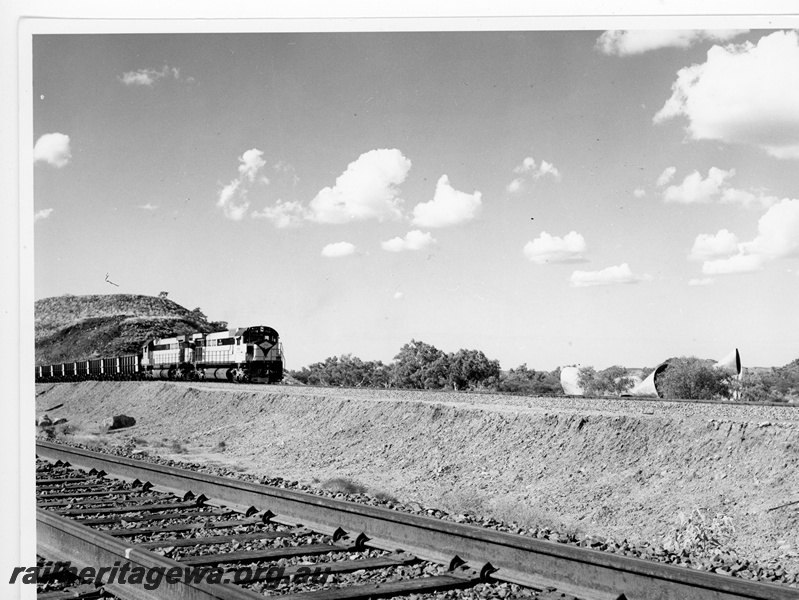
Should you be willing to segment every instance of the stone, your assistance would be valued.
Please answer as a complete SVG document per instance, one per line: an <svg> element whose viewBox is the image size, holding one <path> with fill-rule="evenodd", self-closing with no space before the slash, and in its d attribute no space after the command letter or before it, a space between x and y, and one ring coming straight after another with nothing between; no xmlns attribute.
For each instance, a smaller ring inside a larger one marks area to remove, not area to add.
<svg viewBox="0 0 799 600"><path fill-rule="evenodd" d="M132 426L136 424L135 418L125 415L118 415L107 418L102 421L102 426L110 430L114 430Z"/></svg>

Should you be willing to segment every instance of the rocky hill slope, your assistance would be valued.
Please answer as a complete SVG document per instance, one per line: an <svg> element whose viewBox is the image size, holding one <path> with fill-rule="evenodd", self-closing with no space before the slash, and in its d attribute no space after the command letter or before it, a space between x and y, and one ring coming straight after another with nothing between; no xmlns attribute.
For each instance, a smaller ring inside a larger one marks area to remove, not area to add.
<svg viewBox="0 0 799 600"><path fill-rule="evenodd" d="M209 322L199 308L191 311L166 298L127 294L112 295L62 296L38 300L35 304L35 328L36 364L47 364L72 361L93 357L110 356L136 352L148 339L200 332L210 332L225 329L227 324L223 322Z"/></svg>

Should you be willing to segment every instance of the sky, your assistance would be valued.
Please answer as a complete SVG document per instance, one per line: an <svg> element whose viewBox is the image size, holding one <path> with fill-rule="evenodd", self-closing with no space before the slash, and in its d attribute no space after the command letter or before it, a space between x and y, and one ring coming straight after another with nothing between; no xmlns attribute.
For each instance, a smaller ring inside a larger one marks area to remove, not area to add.
<svg viewBox="0 0 799 600"><path fill-rule="evenodd" d="M411 338L453 353L461 348L481 350L504 368L550 369L568 364L644 367L674 356L723 357L737 346L745 366L782 366L799 356L799 176L799 34L796 29L739 30L595 30L581 31L333 32L33 35L32 132L35 299L68 294L167 294L179 304L235 326L268 325L280 332L290 370L343 353L388 363Z"/></svg>

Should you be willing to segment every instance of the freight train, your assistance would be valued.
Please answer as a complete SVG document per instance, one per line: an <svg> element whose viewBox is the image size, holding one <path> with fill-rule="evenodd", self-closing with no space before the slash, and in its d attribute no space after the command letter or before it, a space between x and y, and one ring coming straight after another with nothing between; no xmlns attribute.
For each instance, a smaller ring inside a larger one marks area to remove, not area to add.
<svg viewBox="0 0 799 600"><path fill-rule="evenodd" d="M86 360L36 367L36 382L80 381L85 380L218 380L235 382L274 383L280 382L283 377L284 359L283 348L277 331L270 327L256 326L205 334L199 333L152 340L143 346L140 353L106 358L91 358Z"/></svg>

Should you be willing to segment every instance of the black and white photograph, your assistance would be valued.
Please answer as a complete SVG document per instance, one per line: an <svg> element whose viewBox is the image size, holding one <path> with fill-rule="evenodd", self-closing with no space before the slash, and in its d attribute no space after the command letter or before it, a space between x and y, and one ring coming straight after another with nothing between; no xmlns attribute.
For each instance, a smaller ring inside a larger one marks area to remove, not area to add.
<svg viewBox="0 0 799 600"><path fill-rule="evenodd" d="M638 10L622 2L615 13L469 4L461 13L429 6L409 12L347 7L228 13L202 7L118 18L49 11L3 21L14 37L11 80L18 80L17 150L3 169L16 177L7 258L17 293L9 306L8 368L19 364L7 425L9 490L16 515L0 595L17 598L244 599L580 600L799 598L799 18L774 2L770 12L686 13L683 4Z"/></svg>

